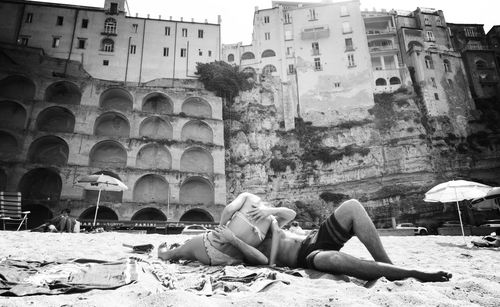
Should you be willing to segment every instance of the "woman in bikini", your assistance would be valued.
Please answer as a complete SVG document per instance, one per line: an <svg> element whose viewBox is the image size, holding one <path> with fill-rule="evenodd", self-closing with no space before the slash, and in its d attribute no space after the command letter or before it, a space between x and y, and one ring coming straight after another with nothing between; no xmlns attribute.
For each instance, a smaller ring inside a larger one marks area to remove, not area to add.
<svg viewBox="0 0 500 307"><path fill-rule="evenodd" d="M211 265L230 265L239 264L244 262L253 263L257 263L265 260L258 259L264 255L255 249L264 239L274 220L279 228L295 218L295 211L288 208L282 207L277 208L271 207L258 196L250 193L245 192L241 194L223 209L219 226L215 230L194 237L187 241L183 245L169 250L166 243L159 246L158 251L158 257L164 260L176 260L180 259L191 260L196 260L204 264ZM234 234L235 241L230 244L220 238L220 235L226 228ZM240 250L245 248L245 254Z"/></svg>

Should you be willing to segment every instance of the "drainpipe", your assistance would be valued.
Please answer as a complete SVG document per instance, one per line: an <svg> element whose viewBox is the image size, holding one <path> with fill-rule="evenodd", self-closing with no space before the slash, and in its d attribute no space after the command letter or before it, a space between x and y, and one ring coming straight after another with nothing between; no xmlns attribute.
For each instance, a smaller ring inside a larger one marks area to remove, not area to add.
<svg viewBox="0 0 500 307"><path fill-rule="evenodd" d="M128 44L127 53L127 57L125 71L125 76L124 81L126 87L128 73L129 61L130 51L131 41L131 37L129 37Z"/></svg>
<svg viewBox="0 0 500 307"><path fill-rule="evenodd" d="M145 32L146 24L146 20L148 19L144 19L143 28L143 33L141 47L141 52L140 65L139 76L138 85L140 85L142 76L143 57L144 51Z"/></svg>
<svg viewBox="0 0 500 307"><path fill-rule="evenodd" d="M73 28L71 40L69 53L67 59L65 63L64 71L64 75L66 75L68 64L71 58L73 48L75 33L78 19L79 13L79 9L76 9L75 14L75 16Z"/></svg>

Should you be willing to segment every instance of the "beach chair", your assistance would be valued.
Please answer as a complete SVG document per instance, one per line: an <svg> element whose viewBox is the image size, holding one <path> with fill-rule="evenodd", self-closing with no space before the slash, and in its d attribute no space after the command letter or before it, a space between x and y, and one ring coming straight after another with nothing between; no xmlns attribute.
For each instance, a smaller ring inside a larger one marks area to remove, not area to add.
<svg viewBox="0 0 500 307"><path fill-rule="evenodd" d="M21 211L21 192L0 192L0 218L2 221L3 226L3 230L6 230L6 224L13 224L17 225L19 223L17 227L17 232L24 223L26 230L27 228L27 217L30 211Z"/></svg>

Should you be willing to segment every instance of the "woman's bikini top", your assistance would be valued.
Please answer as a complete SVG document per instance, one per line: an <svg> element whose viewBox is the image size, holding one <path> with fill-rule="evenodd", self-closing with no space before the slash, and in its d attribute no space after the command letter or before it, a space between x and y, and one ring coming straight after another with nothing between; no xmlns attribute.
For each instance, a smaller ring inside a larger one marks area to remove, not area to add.
<svg viewBox="0 0 500 307"><path fill-rule="evenodd" d="M247 218L246 214L245 214L240 211L236 211L233 215L231 219L232 220L237 216L247 223L257 235L259 237L260 241L263 241L266 235L266 234L262 232L262 230L253 224L252 221Z"/></svg>

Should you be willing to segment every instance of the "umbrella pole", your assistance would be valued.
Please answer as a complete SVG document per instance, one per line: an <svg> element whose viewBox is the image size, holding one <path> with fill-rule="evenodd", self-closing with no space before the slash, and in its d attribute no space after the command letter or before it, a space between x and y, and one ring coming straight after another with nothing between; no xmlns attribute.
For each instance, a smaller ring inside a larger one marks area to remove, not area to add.
<svg viewBox="0 0 500 307"><path fill-rule="evenodd" d="M101 191L101 189L99 189L97 201L95 213L93 224L94 229L95 228L97 215L100 199Z"/></svg>
<svg viewBox="0 0 500 307"><path fill-rule="evenodd" d="M459 216L460 223L463 239L466 246L467 244L465 240L465 235L464 231L463 224L461 216L461 212L459 207L459 203L458 201L456 202Z"/></svg>

